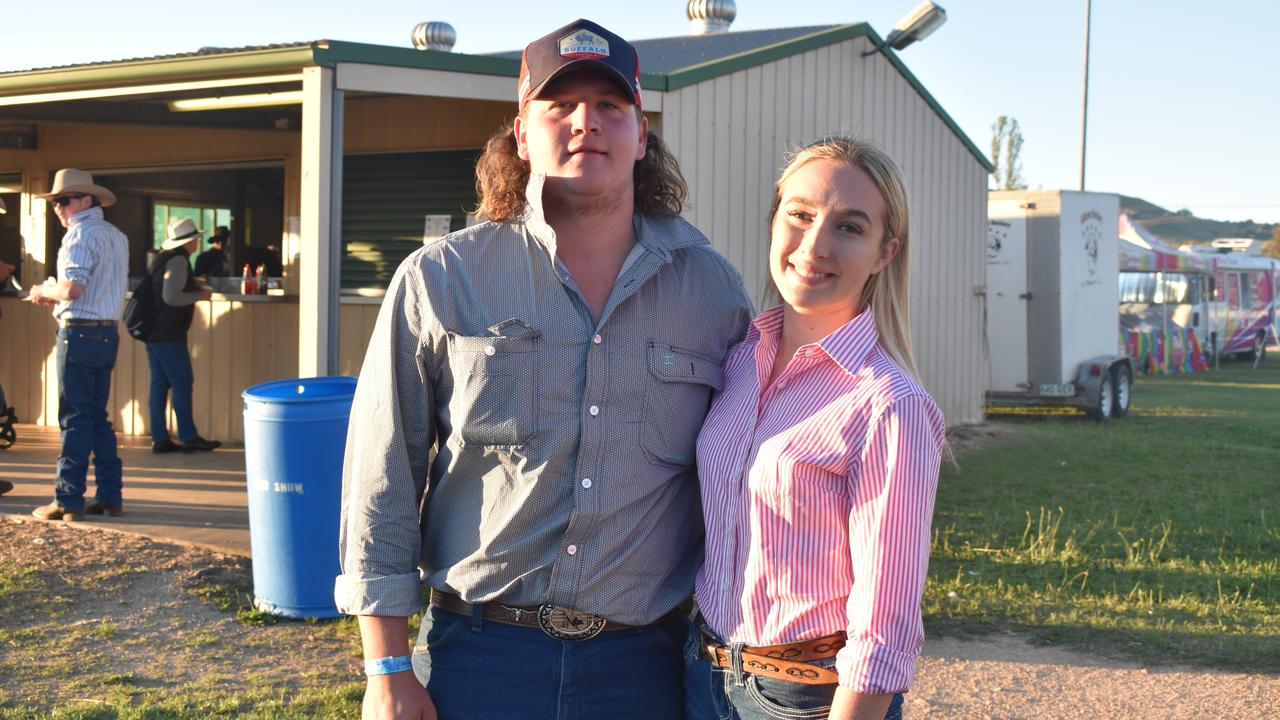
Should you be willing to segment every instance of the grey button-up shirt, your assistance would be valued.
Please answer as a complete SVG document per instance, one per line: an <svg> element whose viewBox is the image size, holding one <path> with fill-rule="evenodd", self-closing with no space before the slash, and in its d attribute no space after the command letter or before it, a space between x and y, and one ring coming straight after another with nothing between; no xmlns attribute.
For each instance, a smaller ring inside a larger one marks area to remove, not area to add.
<svg viewBox="0 0 1280 720"><path fill-rule="evenodd" d="M626 625L651 623L689 596L702 556L702 524L694 455L696 437L714 391L722 386L720 362L730 346L742 339L752 313L740 276L684 219L635 216L637 248L621 273L597 324L566 267L555 258L555 234L541 213L542 176L530 179L525 221L511 224L484 223L450 235L417 251L402 264L388 288L363 365L352 409L344 467L341 567L335 590L338 609L351 614L406 616L420 609L419 566L430 586L458 594L467 601L529 606L547 603L597 614Z"/></svg>

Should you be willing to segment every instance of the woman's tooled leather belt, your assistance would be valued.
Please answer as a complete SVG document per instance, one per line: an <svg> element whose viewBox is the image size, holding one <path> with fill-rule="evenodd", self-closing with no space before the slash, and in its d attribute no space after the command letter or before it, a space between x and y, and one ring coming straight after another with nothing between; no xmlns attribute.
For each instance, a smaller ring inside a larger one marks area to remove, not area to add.
<svg viewBox="0 0 1280 720"><path fill-rule="evenodd" d="M838 673L831 668L809 664L813 661L833 658L846 643L846 634L842 632L798 643L754 647L748 646L742 649L742 669L749 673L798 683L814 685L838 683ZM704 649L713 665L723 669L733 669L731 647L705 637Z"/></svg>

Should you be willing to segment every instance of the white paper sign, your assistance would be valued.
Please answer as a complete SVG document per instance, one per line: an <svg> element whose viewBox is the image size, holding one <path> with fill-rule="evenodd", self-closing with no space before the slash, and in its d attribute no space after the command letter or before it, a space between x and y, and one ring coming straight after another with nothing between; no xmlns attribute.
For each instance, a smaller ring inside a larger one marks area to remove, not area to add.
<svg viewBox="0 0 1280 720"><path fill-rule="evenodd" d="M424 225L423 242L428 243L436 240L450 232L451 216L447 214L441 214L437 215L429 214L424 216Z"/></svg>

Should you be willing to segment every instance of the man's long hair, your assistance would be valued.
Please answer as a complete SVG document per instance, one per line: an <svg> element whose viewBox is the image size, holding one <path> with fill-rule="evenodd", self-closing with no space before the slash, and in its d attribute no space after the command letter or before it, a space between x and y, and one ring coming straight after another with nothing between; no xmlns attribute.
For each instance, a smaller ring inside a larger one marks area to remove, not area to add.
<svg viewBox="0 0 1280 720"><path fill-rule="evenodd" d="M526 188L530 174L530 164L518 156L513 121L505 124L491 136L476 163L476 192L479 200L476 213L491 221L502 223L515 221L523 216L526 204ZM653 216L678 216L683 210L688 191L677 162L656 133L648 131L645 156L633 167L635 212Z"/></svg>

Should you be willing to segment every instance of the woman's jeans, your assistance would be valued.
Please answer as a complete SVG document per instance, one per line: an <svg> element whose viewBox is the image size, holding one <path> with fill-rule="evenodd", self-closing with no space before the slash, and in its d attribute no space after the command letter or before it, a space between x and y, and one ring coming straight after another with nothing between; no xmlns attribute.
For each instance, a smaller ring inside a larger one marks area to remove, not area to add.
<svg viewBox="0 0 1280 720"><path fill-rule="evenodd" d="M55 494L58 505L69 510L84 509L88 466L92 455L95 471L96 499L103 504L119 505L122 497L122 464L117 451L117 441L107 410L112 371L116 360L119 338L116 327L74 326L60 329L57 334L56 358L59 393L58 413L62 444L61 452L57 460Z"/></svg>
<svg viewBox="0 0 1280 720"><path fill-rule="evenodd" d="M684 701L684 720L802 720L827 718L837 685L809 685L714 667L702 649L703 639L700 619L693 624L685 645ZM886 715L886 720L901 720L903 695L896 694Z"/></svg>
<svg viewBox="0 0 1280 720"><path fill-rule="evenodd" d="M166 404L171 389L173 409L177 418L179 438L183 441L194 440L198 434L194 423L192 410L193 374L189 352L186 341L176 342L147 342L146 346L151 374L149 405L151 436L154 443L161 443L170 440L166 419Z"/></svg>
<svg viewBox="0 0 1280 720"><path fill-rule="evenodd" d="M442 720L679 720L681 709L681 648L689 623L686 617L641 628L603 632L589 640L557 640L537 629L486 621L477 613L469 617L430 606L425 613L413 657L416 676L425 685Z"/></svg>

